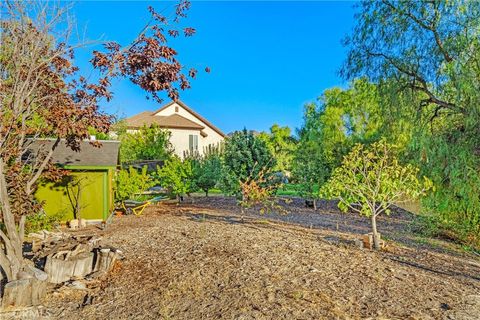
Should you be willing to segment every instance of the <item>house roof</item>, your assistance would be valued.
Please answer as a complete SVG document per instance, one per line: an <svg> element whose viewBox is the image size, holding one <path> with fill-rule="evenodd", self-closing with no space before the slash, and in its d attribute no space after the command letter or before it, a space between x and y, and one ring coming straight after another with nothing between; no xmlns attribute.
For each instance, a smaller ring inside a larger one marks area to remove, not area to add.
<svg viewBox="0 0 480 320"><path fill-rule="evenodd" d="M226 136L222 131L181 101L177 100L178 101L172 101L166 104L159 109L153 112L146 111L138 114L126 119L127 126L133 128L138 128L144 125L150 125L155 123L161 127L168 128L195 129L203 130L205 127L180 115L176 114L169 116L156 116L156 114L176 103L182 107L224 138Z"/></svg>
<svg viewBox="0 0 480 320"><path fill-rule="evenodd" d="M138 114L126 119L127 127L132 128L139 128L145 125L149 126L155 124L163 128L171 128L202 130L205 127L184 117L177 114L175 114L168 116L155 116L155 113L146 111Z"/></svg>
<svg viewBox="0 0 480 320"><path fill-rule="evenodd" d="M227 136L219 129L210 122L192 109L180 100L176 100L178 101L172 101L168 103L159 109L154 112L154 114L155 114L167 108L173 104L176 103L181 106L192 114L199 119L204 123L223 137Z"/></svg>
<svg viewBox="0 0 480 320"><path fill-rule="evenodd" d="M97 140L101 143L101 147L96 147L91 144L91 141L80 141L80 151L74 151L66 145L65 140L62 140L56 148L52 156L52 163L64 166L116 166L118 163L118 159L120 143L119 141L115 141ZM38 139L33 141L29 148L30 154L36 154L39 152L45 152L50 149L55 142L55 139Z"/></svg>

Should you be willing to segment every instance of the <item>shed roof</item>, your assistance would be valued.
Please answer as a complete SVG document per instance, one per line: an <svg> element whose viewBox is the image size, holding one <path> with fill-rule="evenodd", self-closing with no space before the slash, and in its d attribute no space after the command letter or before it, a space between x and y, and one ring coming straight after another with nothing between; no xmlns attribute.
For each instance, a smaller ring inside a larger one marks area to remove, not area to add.
<svg viewBox="0 0 480 320"><path fill-rule="evenodd" d="M106 140L97 140L101 143L101 147L97 147L91 144L91 141L80 141L80 151L75 151L66 145L65 141L63 139L54 151L52 158L53 163L63 166L96 166L100 167L111 166L115 166L118 164L118 160L120 141ZM50 149L55 141L55 139L38 139L33 142L29 148L32 153L45 152Z"/></svg>

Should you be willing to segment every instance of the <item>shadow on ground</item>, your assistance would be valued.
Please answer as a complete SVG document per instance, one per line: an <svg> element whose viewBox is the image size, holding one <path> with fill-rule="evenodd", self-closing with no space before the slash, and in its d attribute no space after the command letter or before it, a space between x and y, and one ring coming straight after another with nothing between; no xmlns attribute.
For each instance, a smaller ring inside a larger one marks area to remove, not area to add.
<svg viewBox="0 0 480 320"><path fill-rule="evenodd" d="M270 229L275 228L285 230L285 225L305 227L318 232L318 240L339 246L358 248L355 244L355 239L360 239L363 234L370 232L369 219L353 214L346 214L339 211L334 201L320 201L316 211L305 207L302 199L293 199L291 203L284 205L289 213L285 214L272 213L260 214L253 208L242 214L234 198L222 197L195 199L195 204L184 204L185 215L193 221L202 222L208 221L231 224L240 224L257 229L266 228ZM408 265L415 268L434 273L454 277L466 278L476 281L480 281L480 264L476 258L462 251L458 247L448 242L437 240L433 246L429 241L418 241L420 235L414 232L413 228L414 214L399 208L389 216L379 217L378 225L383 237L388 240L388 249L381 254L387 259L403 265ZM464 257L470 258L470 262L465 262Z"/></svg>

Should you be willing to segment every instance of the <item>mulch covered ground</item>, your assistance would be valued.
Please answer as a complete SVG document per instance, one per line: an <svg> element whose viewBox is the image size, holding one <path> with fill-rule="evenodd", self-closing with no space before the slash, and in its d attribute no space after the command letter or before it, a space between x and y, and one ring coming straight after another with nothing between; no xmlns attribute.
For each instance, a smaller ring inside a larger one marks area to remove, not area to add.
<svg viewBox="0 0 480 320"><path fill-rule="evenodd" d="M366 319L480 319L480 262L476 257L444 249L389 241L386 250L381 252L362 250L352 244L351 240L368 231L368 220L339 214L331 203L323 203L320 212L304 208L300 201L292 202L290 214L257 216L253 212L241 217L233 199L213 198L196 200L193 204L151 206L142 217L126 216L118 218L104 231L87 230L103 235L103 241L124 250L125 258L105 280L88 283L89 290L60 289L47 297L46 314L58 319ZM412 219L407 213L399 212L379 223L381 229L393 239L409 236L408 222Z"/></svg>

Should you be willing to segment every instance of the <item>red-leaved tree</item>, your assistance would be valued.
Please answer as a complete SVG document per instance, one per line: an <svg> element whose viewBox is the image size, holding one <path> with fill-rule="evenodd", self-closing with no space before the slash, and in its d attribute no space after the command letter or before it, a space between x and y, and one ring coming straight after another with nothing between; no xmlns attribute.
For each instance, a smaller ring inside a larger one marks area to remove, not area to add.
<svg viewBox="0 0 480 320"><path fill-rule="evenodd" d="M40 210L34 199L34 193L40 178L59 179L65 172L51 164L52 153L63 141L69 147L78 152L81 140L88 138L88 129L93 128L99 132L108 132L112 117L99 111L99 102L111 100L110 83L114 77L126 77L156 99L161 100L159 93L166 92L171 99L178 99L179 90L190 88L189 79L195 76L196 70L186 70L176 58L177 52L168 46L167 39L178 36L181 32L172 27L184 17L189 7L189 1L181 1L176 7L172 19L168 19L149 8L153 18L130 45L124 46L113 42L105 43L103 51L94 51L91 63L100 75L92 82L79 75L79 70L73 63L75 46L70 45L71 22L66 15L69 8L64 4L57 5L47 1L1 1L0 92L0 218L3 225L0 229L0 270L9 281L18 279L19 272L27 270L22 248L24 237L25 217ZM38 138L53 138L52 143L42 149L31 148ZM186 28L182 31L186 37L194 34L193 28Z"/></svg>

